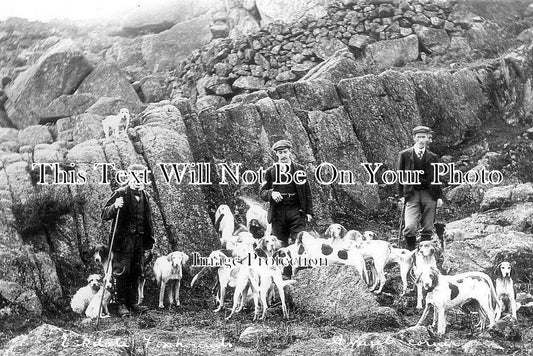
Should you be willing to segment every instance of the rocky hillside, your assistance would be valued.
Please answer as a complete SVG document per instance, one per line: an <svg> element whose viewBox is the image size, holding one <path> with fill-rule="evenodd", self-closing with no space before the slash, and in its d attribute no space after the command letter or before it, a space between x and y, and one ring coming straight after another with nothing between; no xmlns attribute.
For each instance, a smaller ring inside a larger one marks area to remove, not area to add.
<svg viewBox="0 0 533 356"><path fill-rule="evenodd" d="M527 1L513 1L505 8L500 2L410 1L304 2L287 13L287 19L259 0L231 3L219 12L192 12L184 17L166 19L172 26L143 22L137 26L122 24L121 38L47 27L25 21L6 21L0 35L2 74L13 79L5 89L8 98L0 125L0 317L25 310L36 315L65 310L66 303L88 273L96 269L89 259L90 248L107 239L110 226L100 220L100 208L118 183L102 184L95 164L114 164L109 176L133 163L144 163L152 172L149 192L152 197L158 256L173 250L205 253L219 247L212 220L219 204L229 204L243 220L240 194L257 198L258 183L245 181L223 185L217 164L241 164L239 172L250 171L249 176L273 163L270 146L280 138L292 140L296 157L311 174L324 162L353 174L353 184L320 184L313 176L311 180L318 230L338 221L351 228L378 230L383 237L392 239L397 211L389 198L396 192L390 184L367 185L368 175L361 163L384 162L381 171L394 168L397 152L411 144L411 127L424 124L436 131L433 149L462 171L500 169L504 174L503 185L453 185L446 188L447 207L440 217L463 234L451 246L444 265L451 274L462 271L465 266L488 271L493 264L507 258L520 262L523 272L518 279L524 293L528 291L533 225L531 167L533 112L533 35L526 28L533 14ZM369 320L376 317L375 331L385 326L395 329L415 323L411 305L403 306L396 300L374 298L355 281L347 282L349 272L337 271L335 285L308 284L334 272L321 271L302 275L301 288L292 292L297 309L329 322L346 313L349 324L363 317L357 302L367 304ZM211 184L166 183L160 163L212 163ZM125 106L132 114L131 127L118 137L104 138L101 121ZM299 348L295 338L313 339L320 351L326 335L289 335L283 347ZM50 183L59 175L62 179L83 171L88 181L75 184L37 184L41 180ZM257 32L246 32L247 26L226 20L237 13L253 17ZM306 303L311 292L317 292L316 303ZM491 17L488 8L500 11L502 17ZM193 300L206 307L205 294ZM29 34L16 30L21 26L34 29ZM43 174L34 164L48 164ZM341 302L350 295L354 303ZM286 19L284 25L272 19Z"/></svg>

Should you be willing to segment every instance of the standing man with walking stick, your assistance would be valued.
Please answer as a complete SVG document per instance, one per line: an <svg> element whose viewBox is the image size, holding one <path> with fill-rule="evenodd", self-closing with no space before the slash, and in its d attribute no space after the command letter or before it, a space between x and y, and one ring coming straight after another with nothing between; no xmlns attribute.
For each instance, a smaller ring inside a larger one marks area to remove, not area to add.
<svg viewBox="0 0 533 356"><path fill-rule="evenodd" d="M119 304L118 311L119 316L129 315L130 311L139 312L145 311L149 308L137 304L137 295L139 279L144 273L144 268L145 251L149 256L154 243L152 217L149 198L148 194L144 191L144 178L148 174L148 170L142 164L133 164L128 167L129 176L128 185L117 189L106 203L102 212L102 220L113 220L113 224L116 228L112 244L110 248L113 253L112 269L116 282L116 298Z"/></svg>
<svg viewBox="0 0 533 356"><path fill-rule="evenodd" d="M399 171L407 171L419 170L423 172L419 177L419 184L402 184L398 183L398 193L400 197L400 204L404 206L404 227L403 232L407 249L413 251L416 247L416 235L419 222L421 226L420 237L420 241L431 240L436 211L436 209L441 207L443 203L442 198L442 186L439 184L431 184L434 180L434 170L432 164L439 162L439 157L428 149L429 143L433 133L431 129L425 126L418 126L413 129L413 134L414 146L403 151L399 155L397 167Z"/></svg>

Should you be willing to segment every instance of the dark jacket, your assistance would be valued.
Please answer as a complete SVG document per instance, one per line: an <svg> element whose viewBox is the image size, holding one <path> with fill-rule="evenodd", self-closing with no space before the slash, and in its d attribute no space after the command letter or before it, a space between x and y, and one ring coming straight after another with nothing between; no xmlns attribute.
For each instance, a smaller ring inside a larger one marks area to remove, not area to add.
<svg viewBox="0 0 533 356"><path fill-rule="evenodd" d="M268 222L272 222L273 210L277 203L272 199L272 195L274 178L274 166L269 167L265 173L265 183L261 187L259 192L260 198L270 203L268 214ZM296 184L296 192L300 208L303 213L306 214L314 215L313 210L313 206L310 185L307 178L304 184ZM292 161L291 171L304 170L303 166Z"/></svg>
<svg viewBox="0 0 533 356"><path fill-rule="evenodd" d="M427 149L425 151L422 161L423 168L426 173L426 177L429 182L429 192L435 200L442 198L442 185L430 183L434 180L434 169L431 163L437 163L441 161L438 156ZM398 160L398 171L411 170L415 170L415 152L413 146L400 152ZM413 194L414 189L418 185L400 184L398 181L398 193L400 197L404 197L406 198Z"/></svg>
<svg viewBox="0 0 533 356"><path fill-rule="evenodd" d="M130 219L129 207L134 196L134 195L128 185L117 189L106 203L102 211L101 216L103 220L109 220L113 219L109 241L110 245L113 232L116 222L117 209L114 205L115 200L120 197L124 197L124 206L120 209L119 220L116 229L115 237L113 245L111 248L113 252L126 252L123 251L126 247L131 236L128 236L128 230ZM150 205L150 200L148 194L143 190L141 194L142 199L144 199L144 214L145 220L143 239L143 250L151 250L155 241L153 237L153 227L151 210Z"/></svg>

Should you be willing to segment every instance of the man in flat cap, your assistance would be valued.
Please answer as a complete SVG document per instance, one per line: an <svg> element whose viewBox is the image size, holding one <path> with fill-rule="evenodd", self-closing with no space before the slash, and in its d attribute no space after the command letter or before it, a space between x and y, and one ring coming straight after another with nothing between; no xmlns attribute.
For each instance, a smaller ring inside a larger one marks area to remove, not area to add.
<svg viewBox="0 0 533 356"><path fill-rule="evenodd" d="M119 305L117 313L121 316L128 315L130 311L143 312L149 308L138 304L138 291L139 277L144 276L144 270L145 258L151 259L151 250L154 244L152 216L149 197L145 190L143 175L148 174L148 170L143 165L133 164L128 167L129 178L128 184L116 190L105 204L101 215L103 220L113 220L111 230L113 234L113 228L116 224L116 229L113 244L110 248L113 253L112 269L113 275L116 279L116 297Z"/></svg>
<svg viewBox="0 0 533 356"><path fill-rule="evenodd" d="M398 171L411 170L420 170L424 172L420 175L419 184L404 184L398 183L398 191L400 198L400 204L405 204L404 225L403 234L405 238L407 249L412 250L416 249L416 235L419 222L421 226L420 235L420 241L431 240L436 210L442 206L442 185L430 183L434 180L434 172L432 164L439 162L439 157L428 149L433 133L431 129L425 126L416 126L413 131L414 146L400 152L398 160Z"/></svg>
<svg viewBox="0 0 533 356"><path fill-rule="evenodd" d="M303 166L294 162L291 157L292 143L287 140L281 140L274 143L272 149L277 158L277 162L273 166L269 167L265 173L265 183L261 186L259 194L262 200L270 202L268 214L268 222L272 224L272 234L282 241L285 246L289 243L289 238L294 239L297 233L305 230L306 225L306 221L311 221L313 214L313 209L311 191L309 183L307 178L301 179L293 179L296 177L301 177L305 172ZM292 177L289 183L283 177Z"/></svg>

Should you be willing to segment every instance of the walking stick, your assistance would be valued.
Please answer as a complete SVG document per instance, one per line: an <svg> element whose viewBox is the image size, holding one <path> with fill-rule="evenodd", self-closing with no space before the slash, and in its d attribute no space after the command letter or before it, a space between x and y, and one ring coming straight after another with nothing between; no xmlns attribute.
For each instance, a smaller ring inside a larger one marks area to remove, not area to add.
<svg viewBox="0 0 533 356"><path fill-rule="evenodd" d="M402 206L399 224L400 222L400 224L398 232L398 238L397 245L398 243L398 248L401 248L401 243L402 231L404 227L404 218L406 205L405 198L402 205Z"/></svg>
<svg viewBox="0 0 533 356"><path fill-rule="evenodd" d="M108 277L109 269L112 264L112 249L116 232L117 227L119 218L120 208L117 210L116 221L113 229L112 236L110 246L109 245L108 260L107 258L108 263L105 271L103 288L106 288L107 282L106 278ZM95 329L98 330L102 305L103 300L105 292L104 290L103 292L100 301L98 309L97 319L96 322Z"/></svg>

